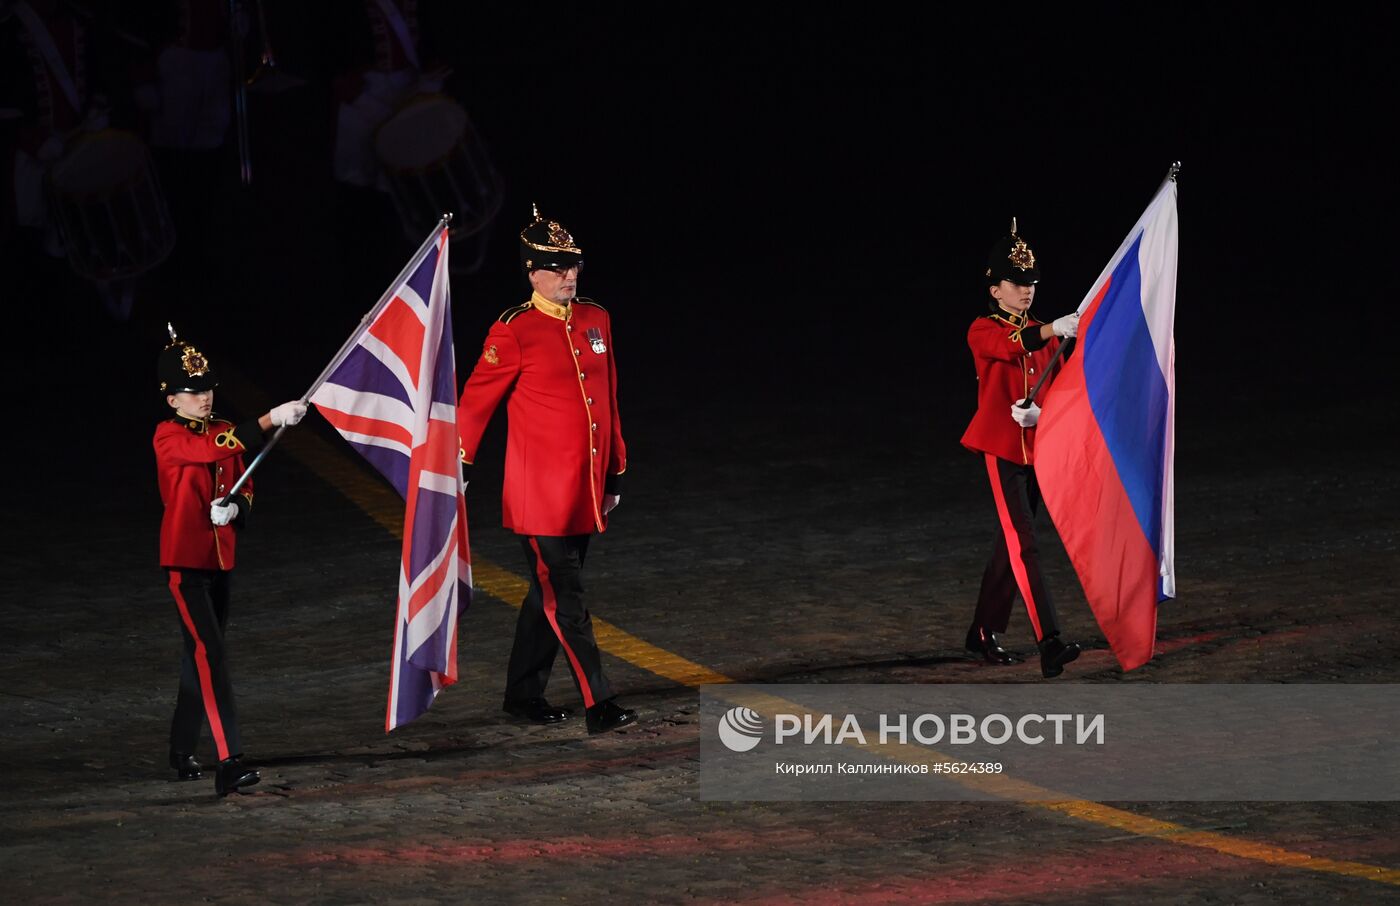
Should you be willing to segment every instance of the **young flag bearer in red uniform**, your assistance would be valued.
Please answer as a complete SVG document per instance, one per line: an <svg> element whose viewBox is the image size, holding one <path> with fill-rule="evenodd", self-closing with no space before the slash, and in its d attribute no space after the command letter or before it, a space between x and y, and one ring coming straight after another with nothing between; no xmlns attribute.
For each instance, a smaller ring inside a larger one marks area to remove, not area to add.
<svg viewBox="0 0 1400 906"><path fill-rule="evenodd" d="M1040 276L1034 253L1018 232L1013 218L1011 233L992 246L986 271L991 313L974 321L967 333L978 379L978 409L962 439L963 446L982 455L996 507L999 529L982 581L973 623L966 637L965 647L995 664L1014 664L1018 658L1001 646L995 635L1007 631L1014 594L1018 591L1026 605L1039 648L1043 677L1055 677L1081 653L1078 644L1062 642L1054 605L1045 586L1039 562L1034 522L1042 500L1034 469L1035 426L1040 412L1038 405L1021 406L1054 357L1060 342L1077 336L1078 313L1073 313L1046 324L1028 315Z"/></svg>
<svg viewBox="0 0 1400 906"><path fill-rule="evenodd" d="M160 389L175 415L157 425L153 439L159 488L164 507L160 536L160 563L167 573L184 640L180 687L171 728L169 760L179 780L199 780L203 770L194 753L206 718L219 756L214 788L220 797L257 783L261 776L241 763L242 751L225 641L230 599L230 574L234 567L237 533L245 524L253 502L253 482L247 481L225 505L220 503L245 470L243 455L262 447L265 432L275 427L297 424L305 415L306 404L294 401L281 404L259 418L240 425L218 418L212 411L216 380L207 358L190 342L179 340L171 328L171 341L157 361Z"/></svg>
<svg viewBox="0 0 1400 906"><path fill-rule="evenodd" d="M637 712L618 706L603 671L580 576L591 533L606 531L608 513L619 503L626 455L618 414L613 343L608 312L591 300L575 297L583 252L559 223L542 219L536 209L534 221L521 232L521 262L534 292L528 301L503 313L490 331L460 399L458 421L466 477L489 419L503 398L507 400L508 432L503 498L503 525L520 536L531 585L520 611L507 677L504 711L543 724L567 719L570 711L550 705L543 695L556 654L562 649L585 706L588 732L596 733L634 723Z"/></svg>

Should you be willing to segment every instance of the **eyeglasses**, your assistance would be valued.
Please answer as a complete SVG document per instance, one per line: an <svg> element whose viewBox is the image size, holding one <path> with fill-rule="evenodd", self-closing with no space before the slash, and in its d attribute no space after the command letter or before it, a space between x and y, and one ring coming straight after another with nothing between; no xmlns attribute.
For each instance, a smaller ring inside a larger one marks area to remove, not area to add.
<svg viewBox="0 0 1400 906"><path fill-rule="evenodd" d="M567 266L546 267L541 269L547 270L559 276L565 276L570 270L578 274L583 270L584 263L581 259L578 263Z"/></svg>

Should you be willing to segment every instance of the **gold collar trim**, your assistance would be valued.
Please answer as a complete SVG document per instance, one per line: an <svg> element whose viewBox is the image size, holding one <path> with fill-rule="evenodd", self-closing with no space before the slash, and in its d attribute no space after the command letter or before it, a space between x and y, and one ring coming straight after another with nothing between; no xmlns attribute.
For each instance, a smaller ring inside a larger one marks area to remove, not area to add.
<svg viewBox="0 0 1400 906"><path fill-rule="evenodd" d="M572 314L572 306L567 304L562 305L544 297L537 292L533 292L529 304L549 316L561 320L568 321Z"/></svg>
<svg viewBox="0 0 1400 906"><path fill-rule="evenodd" d="M203 433L207 431L209 422L209 418L192 418L176 412L175 418L185 427Z"/></svg>
<svg viewBox="0 0 1400 906"><path fill-rule="evenodd" d="M1029 320L1029 310L1025 313L1019 313L1011 312L999 306L997 312L993 314L993 317L1007 322L1013 326L1019 328L1025 327Z"/></svg>

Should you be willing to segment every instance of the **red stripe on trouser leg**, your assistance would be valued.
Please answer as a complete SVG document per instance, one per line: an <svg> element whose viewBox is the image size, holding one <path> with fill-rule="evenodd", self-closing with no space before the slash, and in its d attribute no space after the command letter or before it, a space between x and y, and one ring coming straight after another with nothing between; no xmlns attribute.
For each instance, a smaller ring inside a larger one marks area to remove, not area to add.
<svg viewBox="0 0 1400 906"><path fill-rule="evenodd" d="M1035 600L1032 593L1022 554L1019 535L1011 518L1004 492L997 464L997 457L991 454L984 454L999 519L1008 551L1010 565L1019 590L1027 607L1028 614L1038 642L1043 638Z"/></svg>
<svg viewBox="0 0 1400 906"><path fill-rule="evenodd" d="M593 707L595 702L593 693L579 659L564 637L557 620L557 600L550 579L549 570L536 539L531 536L529 543L535 557L535 567L538 581L541 588L543 611L555 635L566 654L577 681L586 707Z"/></svg>
<svg viewBox="0 0 1400 906"><path fill-rule="evenodd" d="M227 743L214 692L211 668L209 664L205 645L197 631L180 588L181 574L175 570L170 570L169 586L175 599L183 624L195 643L195 662L205 711L220 760L225 760L232 756Z"/></svg>

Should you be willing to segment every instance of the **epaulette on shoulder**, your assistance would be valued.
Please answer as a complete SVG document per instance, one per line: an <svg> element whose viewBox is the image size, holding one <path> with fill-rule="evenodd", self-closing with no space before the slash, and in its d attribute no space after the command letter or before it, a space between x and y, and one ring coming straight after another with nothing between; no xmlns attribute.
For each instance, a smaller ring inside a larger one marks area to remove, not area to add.
<svg viewBox="0 0 1400 906"><path fill-rule="evenodd" d="M604 307L592 299L584 297L575 297L574 302L576 304L583 304L598 308L605 311Z"/></svg>
<svg viewBox="0 0 1400 906"><path fill-rule="evenodd" d="M532 306L527 302L513 307L506 310L499 316L498 321L501 323L508 323L515 317L530 309Z"/></svg>

